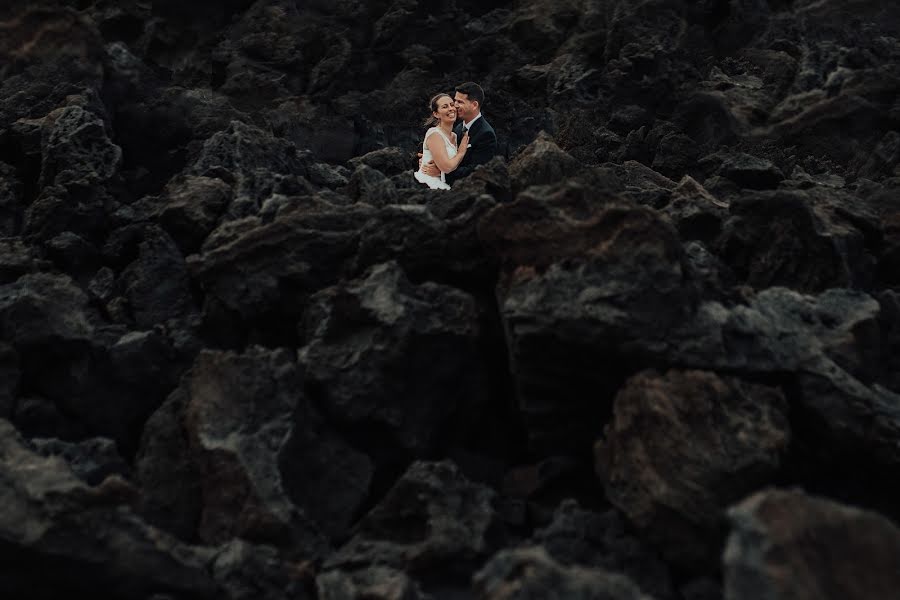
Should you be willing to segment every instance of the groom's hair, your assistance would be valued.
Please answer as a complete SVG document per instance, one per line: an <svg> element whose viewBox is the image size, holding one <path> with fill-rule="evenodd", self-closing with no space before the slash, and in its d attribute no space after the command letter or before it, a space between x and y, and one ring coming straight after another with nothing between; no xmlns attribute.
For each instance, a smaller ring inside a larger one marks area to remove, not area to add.
<svg viewBox="0 0 900 600"><path fill-rule="evenodd" d="M483 88L475 82L465 82L456 86L455 91L465 94L470 101L477 101L480 109L483 105L485 96Z"/></svg>

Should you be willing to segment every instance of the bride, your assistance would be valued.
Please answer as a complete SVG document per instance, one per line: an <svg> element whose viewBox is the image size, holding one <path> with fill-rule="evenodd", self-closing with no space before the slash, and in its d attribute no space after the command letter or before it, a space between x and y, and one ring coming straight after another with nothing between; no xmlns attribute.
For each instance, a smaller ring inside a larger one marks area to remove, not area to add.
<svg viewBox="0 0 900 600"><path fill-rule="evenodd" d="M426 131L423 143L422 157L419 170L414 175L416 180L427 185L431 188L449 190L450 186L445 182L445 174L451 172L457 168L465 155L469 145L469 138L467 131L457 149L456 135L452 130L457 117L457 113L454 101L448 94L439 93L430 100L431 117L426 120L425 125L431 127ZM440 177L431 176L424 173L421 167L432 160L441 172Z"/></svg>

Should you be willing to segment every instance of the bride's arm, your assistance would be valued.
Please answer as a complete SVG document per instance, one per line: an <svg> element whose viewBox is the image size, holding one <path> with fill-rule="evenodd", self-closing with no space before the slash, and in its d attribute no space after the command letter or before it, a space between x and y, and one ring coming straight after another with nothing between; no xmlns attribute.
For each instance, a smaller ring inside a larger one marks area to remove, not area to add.
<svg viewBox="0 0 900 600"><path fill-rule="evenodd" d="M467 148L461 146L455 156L450 158L447 153L444 141L440 135L430 135L426 140L426 145L431 152L434 163L443 173L449 173L456 169L466 153Z"/></svg>

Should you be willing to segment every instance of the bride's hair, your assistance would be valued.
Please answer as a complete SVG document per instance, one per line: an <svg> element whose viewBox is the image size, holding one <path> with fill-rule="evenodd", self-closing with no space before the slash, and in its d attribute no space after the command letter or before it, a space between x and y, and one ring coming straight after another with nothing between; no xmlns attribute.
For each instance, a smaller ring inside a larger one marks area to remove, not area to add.
<svg viewBox="0 0 900 600"><path fill-rule="evenodd" d="M428 116L423 123L423 126L430 127L440 123L439 119L438 119L432 114L437 111L438 101L443 97L447 97L452 98L448 93L439 93L432 97L429 103L430 111Z"/></svg>

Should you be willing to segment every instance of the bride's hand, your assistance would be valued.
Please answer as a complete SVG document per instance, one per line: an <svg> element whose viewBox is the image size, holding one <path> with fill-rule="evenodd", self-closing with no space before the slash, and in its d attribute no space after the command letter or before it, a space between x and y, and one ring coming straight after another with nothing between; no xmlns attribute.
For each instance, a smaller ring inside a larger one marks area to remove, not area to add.
<svg viewBox="0 0 900 600"><path fill-rule="evenodd" d="M467 130L463 136L463 137L460 143L458 151L462 153L465 153L469 146L469 134Z"/></svg>

